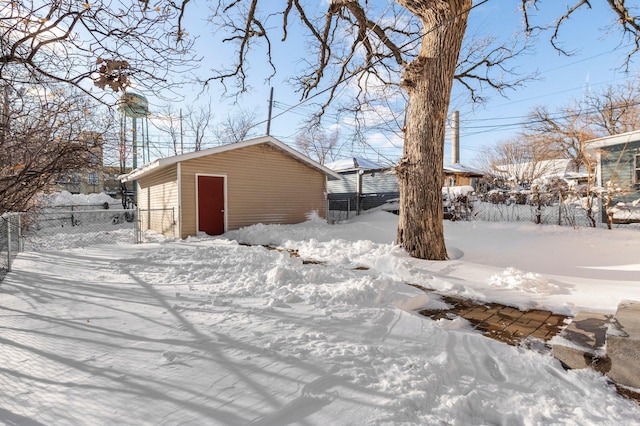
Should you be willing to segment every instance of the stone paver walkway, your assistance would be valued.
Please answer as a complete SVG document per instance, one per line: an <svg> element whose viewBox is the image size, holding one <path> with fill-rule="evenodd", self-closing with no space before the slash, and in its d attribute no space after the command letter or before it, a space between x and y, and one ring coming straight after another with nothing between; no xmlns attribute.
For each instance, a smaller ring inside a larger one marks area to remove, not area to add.
<svg viewBox="0 0 640 426"><path fill-rule="evenodd" d="M548 311L535 309L523 311L516 308L496 303L482 303L450 296L438 295L452 308L444 310L422 310L418 312L435 320L444 318L451 319L457 316L467 320L486 336L511 345L517 345L527 338L534 338L544 341L548 341L562 330L568 317ZM431 291L420 286L412 285L426 291Z"/></svg>
<svg viewBox="0 0 640 426"><path fill-rule="evenodd" d="M422 310L418 313L436 320L441 319L451 319L457 316L467 320L486 336L511 345L518 345L528 338L534 338L546 342L559 333L564 328L569 317L549 311L535 309L523 311L516 308L496 303L479 303L466 299L443 295L438 296L452 308L441 310ZM298 250L284 249L267 245L265 248L289 253L293 257L300 257ZM415 284L407 283L426 292L434 292L434 290ZM307 259L303 259L303 264L323 264L323 262ZM360 267L355 269L367 270L367 267Z"/></svg>

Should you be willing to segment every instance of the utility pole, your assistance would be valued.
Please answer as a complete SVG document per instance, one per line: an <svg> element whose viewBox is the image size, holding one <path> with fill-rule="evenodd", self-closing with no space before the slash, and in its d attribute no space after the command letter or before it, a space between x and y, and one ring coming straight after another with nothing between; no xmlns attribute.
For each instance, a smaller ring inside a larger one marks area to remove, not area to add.
<svg viewBox="0 0 640 426"><path fill-rule="evenodd" d="M266 135L269 136L270 134L271 120L272 116L273 98L274 90L272 86L270 92L269 106L268 113L267 128Z"/></svg>
<svg viewBox="0 0 640 426"><path fill-rule="evenodd" d="M1 123L2 129L0 133L0 146L6 149L9 155L9 165L13 167L12 154L13 149L6 146L9 127L9 91L8 84L6 81L3 85L3 106L2 121Z"/></svg>
<svg viewBox="0 0 640 426"><path fill-rule="evenodd" d="M452 111L452 142L451 163L456 164L460 162L459 147L460 142L459 131L459 111Z"/></svg>

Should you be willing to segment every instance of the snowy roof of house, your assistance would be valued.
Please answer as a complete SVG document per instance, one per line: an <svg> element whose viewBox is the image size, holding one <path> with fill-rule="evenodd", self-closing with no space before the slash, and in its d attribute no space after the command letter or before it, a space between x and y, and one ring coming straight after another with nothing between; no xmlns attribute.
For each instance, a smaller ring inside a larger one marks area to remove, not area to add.
<svg viewBox="0 0 640 426"><path fill-rule="evenodd" d="M572 160L568 159L554 159L550 160L543 160L532 162L526 162L501 165L495 174L504 177L526 177L530 179L549 179L558 178L577 179L585 176L587 172L581 171L575 172Z"/></svg>
<svg viewBox="0 0 640 426"><path fill-rule="evenodd" d="M483 173L470 167L463 165L459 163L458 163L453 164L448 166L444 166L444 170L445 172L462 174L466 174L482 176L484 174Z"/></svg>
<svg viewBox="0 0 640 426"><path fill-rule="evenodd" d="M633 131L620 134L607 136L595 139L590 140L585 143L587 150L591 150L605 147L624 144L632 142L640 141L640 130L635 130L637 131Z"/></svg>
<svg viewBox="0 0 640 426"><path fill-rule="evenodd" d="M129 173L118 177L123 182L132 181L153 170L158 170L174 164L193 159L261 144L266 143L282 151L286 154L296 159L325 174L330 179L341 179L341 176L329 168L300 153L282 142L270 136L269 135L207 149L170 157L157 159L138 168Z"/></svg>
<svg viewBox="0 0 640 426"><path fill-rule="evenodd" d="M387 167L359 157L352 157L338 160L324 165L330 169L336 171L359 170L359 169L366 170L379 170L389 168Z"/></svg>

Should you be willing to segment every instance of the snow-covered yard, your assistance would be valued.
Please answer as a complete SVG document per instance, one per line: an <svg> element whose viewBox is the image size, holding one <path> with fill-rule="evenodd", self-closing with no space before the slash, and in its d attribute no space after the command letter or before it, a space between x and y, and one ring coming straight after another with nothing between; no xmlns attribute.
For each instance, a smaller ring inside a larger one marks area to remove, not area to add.
<svg viewBox="0 0 640 426"><path fill-rule="evenodd" d="M519 424L640 425L640 406L618 395L603 375L589 370L565 371L550 354L495 342L472 330L463 319L434 321L416 314L415 309L443 306L438 297L405 284L414 283L448 294L528 308L539 307L570 315L582 310L614 312L621 299L640 299L640 230L636 229L577 229L516 223L447 222L445 230L451 261L437 262L414 260L393 244L398 216L378 211L345 224L329 225L313 220L301 225L256 225L217 238L203 237L183 241L161 240L141 245L123 244L79 247L71 235L59 245L68 249L22 253L0 286L0 418L6 424L39 425L125 425L191 424L224 425L344 425ZM259 246L267 243L300 252L301 258ZM303 264L303 259L320 261L324 264Z"/></svg>

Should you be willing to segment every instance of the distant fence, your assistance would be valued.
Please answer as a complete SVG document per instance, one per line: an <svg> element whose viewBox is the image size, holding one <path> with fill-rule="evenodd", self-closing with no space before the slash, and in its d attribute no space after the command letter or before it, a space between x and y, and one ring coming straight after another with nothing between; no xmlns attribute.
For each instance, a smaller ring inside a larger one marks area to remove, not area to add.
<svg viewBox="0 0 640 426"><path fill-rule="evenodd" d="M475 195L444 196L444 218L448 220L465 220L506 221L511 222L518 221L579 227L587 227L604 225L599 200L594 196L591 200L591 220L589 216L585 198L577 195L552 193L494 193ZM355 207L357 201L355 197L340 199L328 199L328 219L331 224L350 219L358 213ZM372 204L366 204L361 201L361 213L371 209ZM388 211L394 211L389 204L389 208L381 207ZM385 200L380 200L375 206L382 204Z"/></svg>
<svg viewBox="0 0 640 426"><path fill-rule="evenodd" d="M493 191L478 197L479 201L474 204L474 218L487 221L528 221L539 224L553 224L562 226L585 227L597 226L603 223L603 218L600 199L594 196L589 197L585 194L570 191L542 192L533 191L511 192L504 192Z"/></svg>
<svg viewBox="0 0 640 426"><path fill-rule="evenodd" d="M474 220L517 222L517 221L530 222L541 224L552 224L564 226L583 227L589 227L595 225L589 219L586 208L573 204L558 203L553 205L506 204L495 204L482 201L478 201L473 204L472 217ZM601 216L597 210L592 208L592 217L596 225L601 224Z"/></svg>
<svg viewBox="0 0 640 426"><path fill-rule="evenodd" d="M131 209L112 209L107 205L94 206L52 207L25 213L16 213L6 214L0 217L0 281L11 269L13 261L20 251L37 251L58 250L102 244L124 244L139 243L152 240L159 233L169 237L177 237L175 215L174 209L135 210Z"/></svg>

